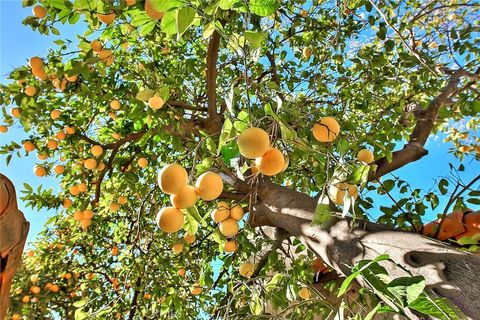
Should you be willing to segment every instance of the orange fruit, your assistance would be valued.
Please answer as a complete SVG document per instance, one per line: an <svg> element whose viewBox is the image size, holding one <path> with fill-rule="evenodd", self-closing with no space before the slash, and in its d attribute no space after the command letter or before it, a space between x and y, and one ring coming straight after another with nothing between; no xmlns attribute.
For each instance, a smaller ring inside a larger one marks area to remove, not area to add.
<svg viewBox="0 0 480 320"><path fill-rule="evenodd" d="M247 261L245 262L243 262L239 267L239 273L244 277L249 278L253 275L254 271L254 266L251 262Z"/></svg>
<svg viewBox="0 0 480 320"><path fill-rule="evenodd" d="M173 163L175 164L170 164L162 168L158 175L158 184L163 192L170 195L175 194L179 192L187 185L188 175L185 169L181 165Z"/></svg>
<svg viewBox="0 0 480 320"><path fill-rule="evenodd" d="M114 21L116 17L115 11L107 14L101 14L97 13L97 16L100 21L108 25L112 24Z"/></svg>
<svg viewBox="0 0 480 320"><path fill-rule="evenodd" d="M49 139L47 143L47 145L48 149L53 150L57 149L58 145L58 142L57 141L53 139Z"/></svg>
<svg viewBox="0 0 480 320"><path fill-rule="evenodd" d="M71 135L75 134L75 130L76 131L74 127L72 126L65 126L65 130L66 134Z"/></svg>
<svg viewBox="0 0 480 320"><path fill-rule="evenodd" d="M142 168L146 168L148 164L148 160L147 159L142 157L143 158L139 158L137 161L138 166Z"/></svg>
<svg viewBox="0 0 480 320"><path fill-rule="evenodd" d="M41 177L45 176L47 173L46 174L46 169L44 167L40 166L39 167L38 165L34 167L34 172L36 176Z"/></svg>
<svg viewBox="0 0 480 320"><path fill-rule="evenodd" d="M238 245L236 240L228 240L230 241L226 241L224 245L224 251L227 252L234 252L238 249Z"/></svg>
<svg viewBox="0 0 480 320"><path fill-rule="evenodd" d="M30 292L34 294L36 294L40 293L41 289L40 287L36 286L31 286L30 288Z"/></svg>
<svg viewBox="0 0 480 320"><path fill-rule="evenodd" d="M56 110L52 110L50 114L50 117L55 120L56 118L57 120L60 116L61 114L61 111L54 109Z"/></svg>
<svg viewBox="0 0 480 320"><path fill-rule="evenodd" d="M157 224L162 231L169 233L178 232L182 227L184 223L184 214L178 209L174 207L163 207L159 212L156 217Z"/></svg>
<svg viewBox="0 0 480 320"><path fill-rule="evenodd" d="M79 194L80 192L78 186L74 186L70 187L69 191L71 195L75 196Z"/></svg>
<svg viewBox="0 0 480 320"><path fill-rule="evenodd" d="M214 172L208 171L199 176L196 182L195 186L198 194L200 198L206 201L210 201L215 199L219 197L223 190L223 182L220 176Z"/></svg>
<svg viewBox="0 0 480 320"><path fill-rule="evenodd" d="M36 147L32 141L28 141L28 140L23 143L23 148L24 146L25 151L30 152L34 150L35 150Z"/></svg>
<svg viewBox="0 0 480 320"><path fill-rule="evenodd" d="M313 52L312 48L308 47L304 47L302 51L302 55L305 60L309 60L310 58L313 53Z"/></svg>
<svg viewBox="0 0 480 320"><path fill-rule="evenodd" d="M337 204L339 205L343 205L344 203L345 192L348 190L348 193L355 199L357 199L358 195L358 189L355 185L351 185L344 183L338 183L330 186L328 190L329 191L329 195L332 201Z"/></svg>
<svg viewBox="0 0 480 320"><path fill-rule="evenodd" d="M78 79L78 75L73 75L69 76L65 75L65 79L70 82L76 82Z"/></svg>
<svg viewBox="0 0 480 320"><path fill-rule="evenodd" d="M84 219L84 213L81 211L76 211L73 216L74 220L78 221L82 221L80 220Z"/></svg>
<svg viewBox="0 0 480 320"><path fill-rule="evenodd" d="M33 97L37 92L37 88L33 86L30 85L25 88L25 94L28 96Z"/></svg>
<svg viewBox="0 0 480 320"><path fill-rule="evenodd" d="M46 16L47 12L46 8L40 5L35 5L37 6L34 6L32 11L33 11L34 16L40 19L44 18Z"/></svg>
<svg viewBox="0 0 480 320"><path fill-rule="evenodd" d="M21 109L19 108L12 108L11 113L13 117L19 118L21 115Z"/></svg>
<svg viewBox="0 0 480 320"><path fill-rule="evenodd" d="M111 250L111 255L113 256L117 256L119 253L119 248L117 246L113 246Z"/></svg>
<svg viewBox="0 0 480 320"><path fill-rule="evenodd" d="M92 210L88 209L83 211L83 217L81 218L85 219L90 220L93 218L94 214L94 212Z"/></svg>
<svg viewBox="0 0 480 320"><path fill-rule="evenodd" d="M39 160L43 160L42 161L47 159L48 158L48 154L44 153L37 153L37 157Z"/></svg>
<svg viewBox="0 0 480 320"><path fill-rule="evenodd" d="M331 117L322 117L318 122L314 124L313 129L313 134L316 140L320 142L330 142L334 141L337 137L340 131L340 127L338 123L335 118Z"/></svg>
<svg viewBox="0 0 480 320"><path fill-rule="evenodd" d="M171 195L170 199L173 206L179 209L186 209L191 207L194 206L198 198L195 188L189 185L187 185L176 194Z"/></svg>
<svg viewBox="0 0 480 320"><path fill-rule="evenodd" d="M191 294L194 295L198 295L202 293L203 289L198 283L195 283L190 289Z"/></svg>
<svg viewBox="0 0 480 320"><path fill-rule="evenodd" d="M177 243L173 245L172 250L173 252L177 254L183 252L184 245L181 243Z"/></svg>
<svg viewBox="0 0 480 320"><path fill-rule="evenodd" d="M268 150L270 146L270 142L268 134L262 129L256 127L252 127L242 132L239 136L237 142L239 148L239 152L246 158L250 159L254 159L260 157L265 154Z"/></svg>
<svg viewBox="0 0 480 320"><path fill-rule="evenodd" d="M95 160L96 159L90 158L86 160L85 159L84 166L86 169L91 170L95 169L97 166L97 161Z"/></svg>
<svg viewBox="0 0 480 320"><path fill-rule="evenodd" d="M150 2L154 0L146 0L144 8L146 13L151 19L156 20L161 19L164 15L166 13L162 12L159 12L153 9L153 8Z"/></svg>
<svg viewBox="0 0 480 320"><path fill-rule="evenodd" d="M5 133L8 132L8 127L3 125L0 125L0 131L1 133Z"/></svg>
<svg viewBox="0 0 480 320"><path fill-rule="evenodd" d="M63 165L58 165L54 167L54 172L58 175L62 174L64 172L65 168Z"/></svg>
<svg viewBox="0 0 480 320"><path fill-rule="evenodd" d="M92 224L92 220L88 219L82 219L81 221L80 219L80 224L83 230L89 229L87 228Z"/></svg>
<svg viewBox="0 0 480 320"><path fill-rule="evenodd" d="M184 268L180 268L177 272L178 275L182 277L185 277L186 270Z"/></svg>
<svg viewBox="0 0 480 320"><path fill-rule="evenodd" d="M57 140L64 140L66 138L66 134L62 131L58 131L55 136Z"/></svg>
<svg viewBox="0 0 480 320"><path fill-rule="evenodd" d="M114 110L119 110L121 108L121 104L119 100L112 100L110 103L110 107Z"/></svg>
<svg viewBox="0 0 480 320"><path fill-rule="evenodd" d="M358 152L357 157L358 160L367 164L369 164L374 161L374 156L372 152L370 150L366 149L363 149Z"/></svg>
<svg viewBox="0 0 480 320"><path fill-rule="evenodd" d="M303 287L299 290L298 295L301 299L306 300L310 298L311 297L311 293L308 287Z"/></svg>
<svg viewBox="0 0 480 320"><path fill-rule="evenodd" d="M43 60L39 57L35 56L35 57L30 58L29 62L29 66L33 69L42 69L44 66Z"/></svg>
<svg viewBox="0 0 480 320"><path fill-rule="evenodd" d="M66 198L62 201L64 202L62 203L64 208L68 209L72 204L72 200L68 198Z"/></svg>
<svg viewBox="0 0 480 320"><path fill-rule="evenodd" d="M91 49L95 52L100 52L103 48L103 47L102 43L98 40L93 40L90 44Z"/></svg>
<svg viewBox="0 0 480 320"><path fill-rule="evenodd" d="M284 170L285 163L285 159L282 153L278 149L274 148L269 148L266 153L262 156L256 159L255 162L256 166L260 173L268 176L272 176L277 174Z"/></svg>
<svg viewBox="0 0 480 320"><path fill-rule="evenodd" d="M230 209L230 218L232 218L238 221L242 219L244 215L244 211L242 207L239 205L237 205Z"/></svg>
<svg viewBox="0 0 480 320"><path fill-rule="evenodd" d="M80 183L78 186L79 191L82 192L86 192L87 188L86 184L84 183Z"/></svg>
<svg viewBox="0 0 480 320"><path fill-rule="evenodd" d="M220 233L226 237L231 237L237 234L239 229L238 222L232 218L228 218L219 223L219 229Z"/></svg>
<svg viewBox="0 0 480 320"><path fill-rule="evenodd" d="M109 209L113 212L117 212L120 209L120 205L117 203L112 203L109 205Z"/></svg>
<svg viewBox="0 0 480 320"><path fill-rule="evenodd" d="M98 157L102 155L103 153L103 147L99 145L94 145L90 150L91 154L96 157Z"/></svg>
<svg viewBox="0 0 480 320"><path fill-rule="evenodd" d="M184 236L184 241L189 244L192 244L195 240L196 239L195 235L193 235L186 233Z"/></svg>
<svg viewBox="0 0 480 320"><path fill-rule="evenodd" d="M126 6L131 6L136 4L136 0L125 0L125 3L128 5Z"/></svg>
<svg viewBox="0 0 480 320"><path fill-rule="evenodd" d="M164 104L164 99L158 96L153 96L148 100L148 104L152 109L156 110L162 108Z"/></svg>

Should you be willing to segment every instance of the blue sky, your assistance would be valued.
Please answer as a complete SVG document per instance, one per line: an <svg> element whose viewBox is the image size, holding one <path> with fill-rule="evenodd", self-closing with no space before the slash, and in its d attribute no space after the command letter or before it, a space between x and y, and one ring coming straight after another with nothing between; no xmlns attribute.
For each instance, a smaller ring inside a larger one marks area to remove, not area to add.
<svg viewBox="0 0 480 320"><path fill-rule="evenodd" d="M1 45L0 60L0 83L7 83L6 76L14 67L26 63L31 56L45 56L49 48L53 47L53 40L60 38L68 38L74 40L77 33L83 33L83 26L73 26L67 25L59 27L61 36L45 36L35 32L21 24L22 19L31 14L31 8L22 8L20 0L0 0L0 41ZM448 162L458 166L459 162L454 156L448 153L451 144L444 143L440 137L433 137L428 141L427 148L430 154L413 164L407 166L396 171L395 174L410 182L413 188L430 188L439 176L447 176L449 172ZM41 185L54 188L55 192L58 188L58 182L52 177L37 178L33 173L33 166L40 162L36 157L36 153L34 152L27 157L22 158L14 157L9 166L6 166L5 155L0 155L0 171L9 177L17 187L17 195L23 188L23 183L27 182L34 187ZM25 207L25 204L19 201L19 205L31 225L28 241L32 241L43 228L44 223L54 212L45 210L35 211ZM0 134L0 144L6 144L13 140L19 142L27 137L18 124L10 128L7 134ZM462 175L463 181L468 181L478 174L478 164L467 158L465 164L467 169ZM387 196L376 196L371 194L377 205L393 205ZM436 212L431 212L425 217L429 220L434 218L435 213L441 212L444 206L440 205ZM375 207L371 212L371 216L377 216ZM449 199L445 198L439 198L443 204ZM0 119L0 125L4 120Z"/></svg>

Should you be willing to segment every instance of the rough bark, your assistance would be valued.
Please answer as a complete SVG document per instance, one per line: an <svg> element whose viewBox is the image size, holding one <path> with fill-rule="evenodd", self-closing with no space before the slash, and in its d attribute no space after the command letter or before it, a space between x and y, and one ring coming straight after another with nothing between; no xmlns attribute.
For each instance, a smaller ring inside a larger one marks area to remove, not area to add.
<svg viewBox="0 0 480 320"><path fill-rule="evenodd" d="M14 275L21 263L22 254L29 228L29 222L26 221L22 212L18 210L15 189L13 184L7 177L0 173L0 265L0 320L5 319L9 304L10 289Z"/></svg>
<svg viewBox="0 0 480 320"><path fill-rule="evenodd" d="M258 193L259 201L253 206L251 223L255 226L265 225L272 226L285 230L290 234L299 238L316 254L339 273L348 276L351 267L358 261L364 259L372 259L381 254L388 253L390 258L398 264L388 262L384 265L392 278L409 275L406 269L414 275L421 275L425 278L428 288L440 296L447 298L454 303L468 316L474 320L480 309L480 256L457 250L447 244L413 233L392 230L382 225L363 221L358 224L354 225L350 219L342 219L333 213L330 226L325 228L311 225L316 205L316 200L302 193L267 182L259 184Z"/></svg>

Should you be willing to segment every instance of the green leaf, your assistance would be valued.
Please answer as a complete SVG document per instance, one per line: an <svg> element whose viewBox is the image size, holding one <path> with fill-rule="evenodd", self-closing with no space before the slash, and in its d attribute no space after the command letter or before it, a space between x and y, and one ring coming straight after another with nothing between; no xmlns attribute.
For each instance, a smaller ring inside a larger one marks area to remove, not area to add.
<svg viewBox="0 0 480 320"><path fill-rule="evenodd" d="M186 209L187 214L185 216L185 222L183 227L186 232L190 234L196 234L196 233L198 229L199 223L202 219L198 212L198 210L196 206Z"/></svg>
<svg viewBox="0 0 480 320"><path fill-rule="evenodd" d="M74 315L75 319L76 320L80 320L87 319L89 316L89 314L85 312L82 308L76 310Z"/></svg>
<svg viewBox="0 0 480 320"><path fill-rule="evenodd" d="M230 139L234 135L234 131L235 131L231 121L227 118L224 122L220 136L218 145L218 149L221 149Z"/></svg>
<svg viewBox="0 0 480 320"><path fill-rule="evenodd" d="M284 275L280 273L276 273L272 278L265 286L265 290L268 292L269 291L275 290L278 286L278 283L283 279Z"/></svg>
<svg viewBox="0 0 480 320"><path fill-rule="evenodd" d="M256 315L260 315L263 311L263 305L261 300L257 294L254 294L251 299L249 305L252 314Z"/></svg>
<svg viewBox="0 0 480 320"><path fill-rule="evenodd" d="M149 21L141 26L139 32L139 33L141 36L145 36L151 33L155 27L157 22L149 20L151 21Z"/></svg>
<svg viewBox="0 0 480 320"><path fill-rule="evenodd" d="M365 317L364 320L369 320L373 319L373 318L381 306L381 305L379 302L375 307L375 308L370 311Z"/></svg>
<svg viewBox="0 0 480 320"><path fill-rule="evenodd" d="M327 223L329 222L332 217L332 212L331 214L330 208L328 204L318 203L315 210L314 216L312 220L312 225L319 225L323 226Z"/></svg>
<svg viewBox="0 0 480 320"><path fill-rule="evenodd" d="M250 12L251 12L259 16L268 16L272 14L277 10L279 6L279 2L276 0L250 0L249 2L249 6Z"/></svg>
<svg viewBox="0 0 480 320"><path fill-rule="evenodd" d="M357 167L356 167L352 173L346 179L348 183L355 184L363 184L367 182L368 180L368 174L370 170L370 166L368 165L361 165Z"/></svg>
<svg viewBox="0 0 480 320"><path fill-rule="evenodd" d="M193 8L189 7L184 7L177 11L176 20L176 25L177 33L179 37L193 24L196 15L196 11Z"/></svg>
<svg viewBox="0 0 480 320"><path fill-rule="evenodd" d="M244 35L245 39L249 42L252 49L256 49L261 47L263 43L267 36L268 35L264 32L245 31Z"/></svg>
<svg viewBox="0 0 480 320"><path fill-rule="evenodd" d="M425 294L421 294L416 300L410 303L409 308L423 313L424 314L442 320L452 320L467 319L467 317L452 303L448 300L444 298L433 299Z"/></svg>
<svg viewBox="0 0 480 320"><path fill-rule="evenodd" d="M87 304L87 300L83 299L84 300L75 301L77 302L73 303L73 306L77 308L80 308L86 305Z"/></svg>
<svg viewBox="0 0 480 320"><path fill-rule="evenodd" d="M361 260L359 263L363 262L364 264L361 268L354 272L350 275L343 281L341 286L337 295L339 297L345 293L348 289L352 281L362 273L362 271L366 269L371 265L377 262L389 259L389 255L387 254L383 254L379 256L372 260Z"/></svg>
<svg viewBox="0 0 480 320"><path fill-rule="evenodd" d="M160 27L161 27L161 30L167 34L172 35L177 33L176 23L176 19L177 13L174 11L169 11L163 16Z"/></svg>
<svg viewBox="0 0 480 320"><path fill-rule="evenodd" d="M138 92L136 96L136 99L146 102L152 97L153 97L156 91L151 89L145 89L143 90Z"/></svg>
<svg viewBox="0 0 480 320"><path fill-rule="evenodd" d="M154 0L149 0L152 8L156 11L161 12L166 12L174 8L177 8L183 5L183 1L179 0L160 0L162 1Z"/></svg>
<svg viewBox="0 0 480 320"><path fill-rule="evenodd" d="M413 277L403 277L397 278L391 281L388 285L388 290L395 296L402 306L407 306L411 303L418 298L423 291L426 284L425 280L423 276L415 276Z"/></svg>
<svg viewBox="0 0 480 320"><path fill-rule="evenodd" d="M439 182L438 187L442 195L445 195L447 193L448 189L448 180L444 179L441 179Z"/></svg>
<svg viewBox="0 0 480 320"><path fill-rule="evenodd" d="M218 4L219 7L223 10L228 10L232 8L239 0L220 0Z"/></svg>

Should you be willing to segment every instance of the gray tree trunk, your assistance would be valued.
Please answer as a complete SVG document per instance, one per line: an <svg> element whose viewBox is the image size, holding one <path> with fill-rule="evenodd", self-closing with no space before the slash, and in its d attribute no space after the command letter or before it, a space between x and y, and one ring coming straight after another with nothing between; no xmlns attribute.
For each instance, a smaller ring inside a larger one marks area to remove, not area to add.
<svg viewBox="0 0 480 320"><path fill-rule="evenodd" d="M259 201L253 206L250 222L253 226L273 226L287 231L290 235L297 236L316 254L339 273L347 276L350 272L350 268L358 261L364 259L372 259L386 252L395 263L382 264L392 277L409 276L407 270L414 275L420 275L424 277L428 288L439 295L448 299L456 305L471 319L477 319L480 315L480 256L458 250L444 243L413 233L391 230L382 225L366 222L354 225L350 219L343 219L332 213L332 224L327 228L311 225L317 201L309 196L284 187L267 182L260 182L258 189L258 195Z"/></svg>

